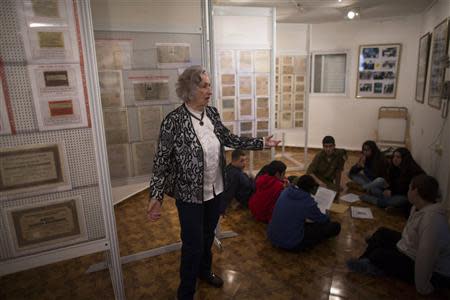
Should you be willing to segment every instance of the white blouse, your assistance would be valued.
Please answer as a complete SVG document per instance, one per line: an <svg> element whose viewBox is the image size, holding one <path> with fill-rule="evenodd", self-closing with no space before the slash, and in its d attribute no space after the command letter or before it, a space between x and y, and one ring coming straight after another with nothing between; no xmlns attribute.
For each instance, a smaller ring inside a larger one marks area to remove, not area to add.
<svg viewBox="0 0 450 300"><path fill-rule="evenodd" d="M222 193L224 189L222 174L220 167L220 143L215 134L214 133L214 127L211 121L205 113L202 120L204 124L200 126L201 112L193 110L193 109L186 105L186 108L199 119L195 119L192 115L191 118L195 132L199 140L203 150L204 160L204 173L203 192L204 202L213 199L215 195Z"/></svg>

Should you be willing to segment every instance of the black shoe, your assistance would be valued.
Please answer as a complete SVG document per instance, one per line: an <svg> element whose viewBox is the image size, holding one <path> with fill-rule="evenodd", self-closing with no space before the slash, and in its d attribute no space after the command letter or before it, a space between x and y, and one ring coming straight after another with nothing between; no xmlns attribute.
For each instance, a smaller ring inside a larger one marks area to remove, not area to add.
<svg viewBox="0 0 450 300"><path fill-rule="evenodd" d="M200 276L199 279L202 280L215 287L218 288L222 287L224 283L222 279L218 276L215 274L211 272L211 273L205 276Z"/></svg>

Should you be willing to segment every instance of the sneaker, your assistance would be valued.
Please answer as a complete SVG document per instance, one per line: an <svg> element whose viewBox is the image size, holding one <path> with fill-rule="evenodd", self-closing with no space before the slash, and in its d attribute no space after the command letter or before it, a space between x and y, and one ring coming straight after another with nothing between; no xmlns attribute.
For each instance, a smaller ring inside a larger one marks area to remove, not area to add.
<svg viewBox="0 0 450 300"><path fill-rule="evenodd" d="M355 259L353 258L354 259L349 259L346 263L347 266L351 271L359 273L363 273L371 275L379 276L383 273L379 268L372 264L368 258Z"/></svg>
<svg viewBox="0 0 450 300"><path fill-rule="evenodd" d="M346 183L346 185L348 189L360 192L365 192L364 188L362 186L355 182L351 181L350 181Z"/></svg>

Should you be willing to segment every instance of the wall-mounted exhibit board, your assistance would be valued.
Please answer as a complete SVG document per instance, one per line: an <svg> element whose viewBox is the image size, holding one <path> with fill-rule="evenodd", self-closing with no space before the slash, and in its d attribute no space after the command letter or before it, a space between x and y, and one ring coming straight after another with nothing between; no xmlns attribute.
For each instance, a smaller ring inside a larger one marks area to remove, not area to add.
<svg viewBox="0 0 450 300"><path fill-rule="evenodd" d="M273 85L274 57L273 41L274 9L270 8L225 7L215 6L213 10L213 34L215 57L215 97L224 124L234 133L241 136L258 137L267 136L273 127L272 119L274 87Z"/></svg>
<svg viewBox="0 0 450 300"><path fill-rule="evenodd" d="M93 44L89 2L73 0L3 0L0 12L1 101L0 138L0 275L7 274L67 259L102 251L106 252L111 260L110 269L117 298L123 296L122 274L120 267L116 234L105 155L104 137L98 123L100 112L93 86L97 79L92 77L93 55Z"/></svg>
<svg viewBox="0 0 450 300"><path fill-rule="evenodd" d="M167 114L182 103L176 94L175 85L179 74L189 65L202 65L202 37L200 33L168 33L117 31L95 31L97 65L99 72L99 79L111 179L114 187L133 184L140 182L149 182L161 121Z"/></svg>

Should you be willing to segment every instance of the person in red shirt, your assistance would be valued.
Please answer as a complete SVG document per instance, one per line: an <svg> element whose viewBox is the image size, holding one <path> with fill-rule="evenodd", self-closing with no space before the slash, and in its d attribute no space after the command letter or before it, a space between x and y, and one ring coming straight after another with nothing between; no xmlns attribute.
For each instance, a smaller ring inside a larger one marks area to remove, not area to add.
<svg viewBox="0 0 450 300"><path fill-rule="evenodd" d="M250 211L256 220L267 223L271 220L273 210L276 202L281 192L286 185L285 176L286 166L282 161L275 160L263 167L262 171L258 175L255 182L256 190L254 194L250 197L249 204Z"/></svg>

